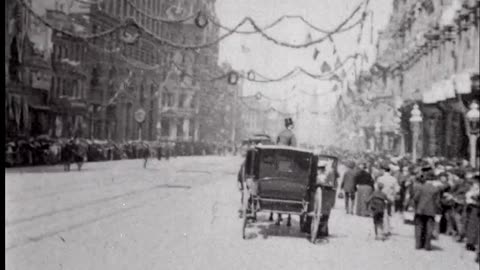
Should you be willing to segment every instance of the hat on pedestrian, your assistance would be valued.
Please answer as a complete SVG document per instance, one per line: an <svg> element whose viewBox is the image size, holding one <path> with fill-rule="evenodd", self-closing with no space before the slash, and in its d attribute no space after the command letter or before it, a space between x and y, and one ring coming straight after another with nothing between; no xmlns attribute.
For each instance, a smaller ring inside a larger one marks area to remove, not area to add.
<svg viewBox="0 0 480 270"><path fill-rule="evenodd" d="M290 118L285 118L284 122L285 120L285 126L287 127L293 125L293 120Z"/></svg>
<svg viewBox="0 0 480 270"><path fill-rule="evenodd" d="M386 170L390 170L391 168L390 169L390 164L387 162L382 162L380 165L381 169Z"/></svg>

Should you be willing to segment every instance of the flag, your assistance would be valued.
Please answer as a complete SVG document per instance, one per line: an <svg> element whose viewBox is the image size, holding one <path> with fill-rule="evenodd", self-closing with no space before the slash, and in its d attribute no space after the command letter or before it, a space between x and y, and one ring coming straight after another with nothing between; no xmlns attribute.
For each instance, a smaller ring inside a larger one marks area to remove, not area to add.
<svg viewBox="0 0 480 270"><path fill-rule="evenodd" d="M309 43L312 42L312 37L311 33L309 33L306 35L305 42L305 43Z"/></svg>
<svg viewBox="0 0 480 270"><path fill-rule="evenodd" d="M332 36L330 36L332 35L328 36L330 42L331 42L333 49L332 53L334 56L337 52L336 46L334 40Z"/></svg>
<svg viewBox="0 0 480 270"><path fill-rule="evenodd" d="M245 45L241 45L241 49L242 53L250 53L250 49L246 46Z"/></svg>
<svg viewBox="0 0 480 270"><path fill-rule="evenodd" d="M329 64L324 61L321 67L321 72L323 73L332 71L331 70L331 68Z"/></svg>
<svg viewBox="0 0 480 270"><path fill-rule="evenodd" d="M313 57L313 59L316 60L320 52L316 47L314 50Z"/></svg>
<svg viewBox="0 0 480 270"><path fill-rule="evenodd" d="M335 74L329 78L331 79L329 80L336 81L341 82L341 81L340 77L336 74Z"/></svg>
<svg viewBox="0 0 480 270"><path fill-rule="evenodd" d="M337 56L335 64L335 69L339 69L340 68L342 64L338 56Z"/></svg>

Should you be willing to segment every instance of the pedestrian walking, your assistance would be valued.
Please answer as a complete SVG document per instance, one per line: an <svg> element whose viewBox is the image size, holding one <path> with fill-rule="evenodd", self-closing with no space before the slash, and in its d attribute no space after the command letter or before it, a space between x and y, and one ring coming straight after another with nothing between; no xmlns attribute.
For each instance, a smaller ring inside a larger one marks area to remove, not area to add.
<svg viewBox="0 0 480 270"><path fill-rule="evenodd" d="M384 186L380 181L377 185L377 189L366 199L366 203L368 208L372 214L373 222L374 226L375 238L377 240L386 240L386 235L384 231L384 220L385 210L389 202L390 202L387 196L383 190Z"/></svg>
<svg viewBox="0 0 480 270"><path fill-rule="evenodd" d="M439 211L440 203L440 189L431 183L432 177L426 174L421 174L418 179L419 185L417 185L414 194L413 200L415 212L414 222L415 226L415 245L416 249L422 249L431 250L432 248L431 244L435 223L435 217Z"/></svg>
<svg viewBox="0 0 480 270"><path fill-rule="evenodd" d="M473 182L471 187L466 194L466 220L467 220L465 228L466 244L466 249L470 251L475 251L475 247L478 240L479 235L478 235L480 219L478 218L479 214L479 210L480 204L479 200L480 192L479 180L478 175L475 177L471 177Z"/></svg>
<svg viewBox="0 0 480 270"><path fill-rule="evenodd" d="M142 157L144 160L143 167L146 168L147 166L148 160L150 156L150 152L149 145L147 143L143 142L141 142L141 151Z"/></svg>
<svg viewBox="0 0 480 270"><path fill-rule="evenodd" d="M318 237L329 237L329 229L328 225L331 212L335 204L336 198L336 193L338 185L338 174L332 164L329 166L324 162L319 162L317 166L317 178L316 182L317 186L321 188L321 215L318 233L319 233Z"/></svg>
<svg viewBox="0 0 480 270"><path fill-rule="evenodd" d="M388 164L382 164L382 168L383 174L378 178L377 182L383 184L384 188L383 189L389 200L386 206L384 218L385 220L384 225L385 233L390 236L392 230L390 220L392 213L392 205L400 188L397 181L390 173L390 168Z"/></svg>
<svg viewBox="0 0 480 270"><path fill-rule="evenodd" d="M64 165L64 171L70 171L70 168L73 157L73 142L71 139L64 144L62 148L61 155L62 161Z"/></svg>
<svg viewBox="0 0 480 270"><path fill-rule="evenodd" d="M344 174L342 182L341 187L344 193L345 205L346 213L354 215L353 214L356 190L355 175L356 174L355 169L355 163L353 162L347 162L347 169Z"/></svg>
<svg viewBox="0 0 480 270"><path fill-rule="evenodd" d="M372 177L368 171L367 172L367 167L365 163L359 164L359 172L355 175L354 180L356 184L357 195L356 210L356 215L361 216L369 216L370 212L367 206L366 201L369 197L373 191L374 187L374 181Z"/></svg>

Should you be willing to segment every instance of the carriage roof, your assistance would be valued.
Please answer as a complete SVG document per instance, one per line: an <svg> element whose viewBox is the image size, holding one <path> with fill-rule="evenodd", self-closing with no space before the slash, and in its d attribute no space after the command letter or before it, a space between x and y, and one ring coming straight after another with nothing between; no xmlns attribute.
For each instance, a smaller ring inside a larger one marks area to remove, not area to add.
<svg viewBox="0 0 480 270"><path fill-rule="evenodd" d="M301 152L309 154L313 154L313 152L307 149L289 146L281 145L258 145L254 148L256 149L263 150L287 150L292 151Z"/></svg>

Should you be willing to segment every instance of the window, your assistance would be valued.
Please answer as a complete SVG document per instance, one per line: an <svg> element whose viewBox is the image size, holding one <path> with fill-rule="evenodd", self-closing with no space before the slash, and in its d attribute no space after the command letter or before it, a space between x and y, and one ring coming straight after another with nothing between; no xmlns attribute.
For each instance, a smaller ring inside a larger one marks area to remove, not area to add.
<svg viewBox="0 0 480 270"><path fill-rule="evenodd" d="M114 14L114 3L117 1L115 0L107 0L108 4L108 7L106 12L110 14Z"/></svg>
<svg viewBox="0 0 480 270"><path fill-rule="evenodd" d="M191 120L189 123L189 137L193 138L194 136L194 128L195 130L194 125L195 127L194 123L194 120Z"/></svg>
<svg viewBox="0 0 480 270"><path fill-rule="evenodd" d="M179 108L183 108L185 106L186 96L185 94L180 94L178 102L178 106Z"/></svg>
<svg viewBox="0 0 480 270"><path fill-rule="evenodd" d="M56 97L56 80L55 76L52 76L51 79L51 88L50 97Z"/></svg>
<svg viewBox="0 0 480 270"><path fill-rule="evenodd" d="M173 93L169 93L168 96L168 105L169 107L173 107L175 104L175 97Z"/></svg>
<svg viewBox="0 0 480 270"><path fill-rule="evenodd" d="M184 120L185 119L181 118L179 120L178 118L177 125L177 138L182 138L184 135L183 124Z"/></svg>
<svg viewBox="0 0 480 270"><path fill-rule="evenodd" d="M166 92L162 92L162 105L163 107L167 107L168 105L168 93Z"/></svg>
<svg viewBox="0 0 480 270"><path fill-rule="evenodd" d="M160 132L162 137L168 137L170 133L170 123L168 119L164 118L162 118L161 121L161 132Z"/></svg>
<svg viewBox="0 0 480 270"><path fill-rule="evenodd" d="M142 83L140 86L140 93L139 97L140 105L143 106L144 104L144 86Z"/></svg>
<svg viewBox="0 0 480 270"><path fill-rule="evenodd" d="M190 103L190 107L193 109L195 109L196 101L196 96L192 96L191 102Z"/></svg>
<svg viewBox="0 0 480 270"><path fill-rule="evenodd" d="M121 14L121 6L123 3L123 1L121 0L120 1L116 0L114 2L116 3L115 8L115 16L120 16Z"/></svg>

